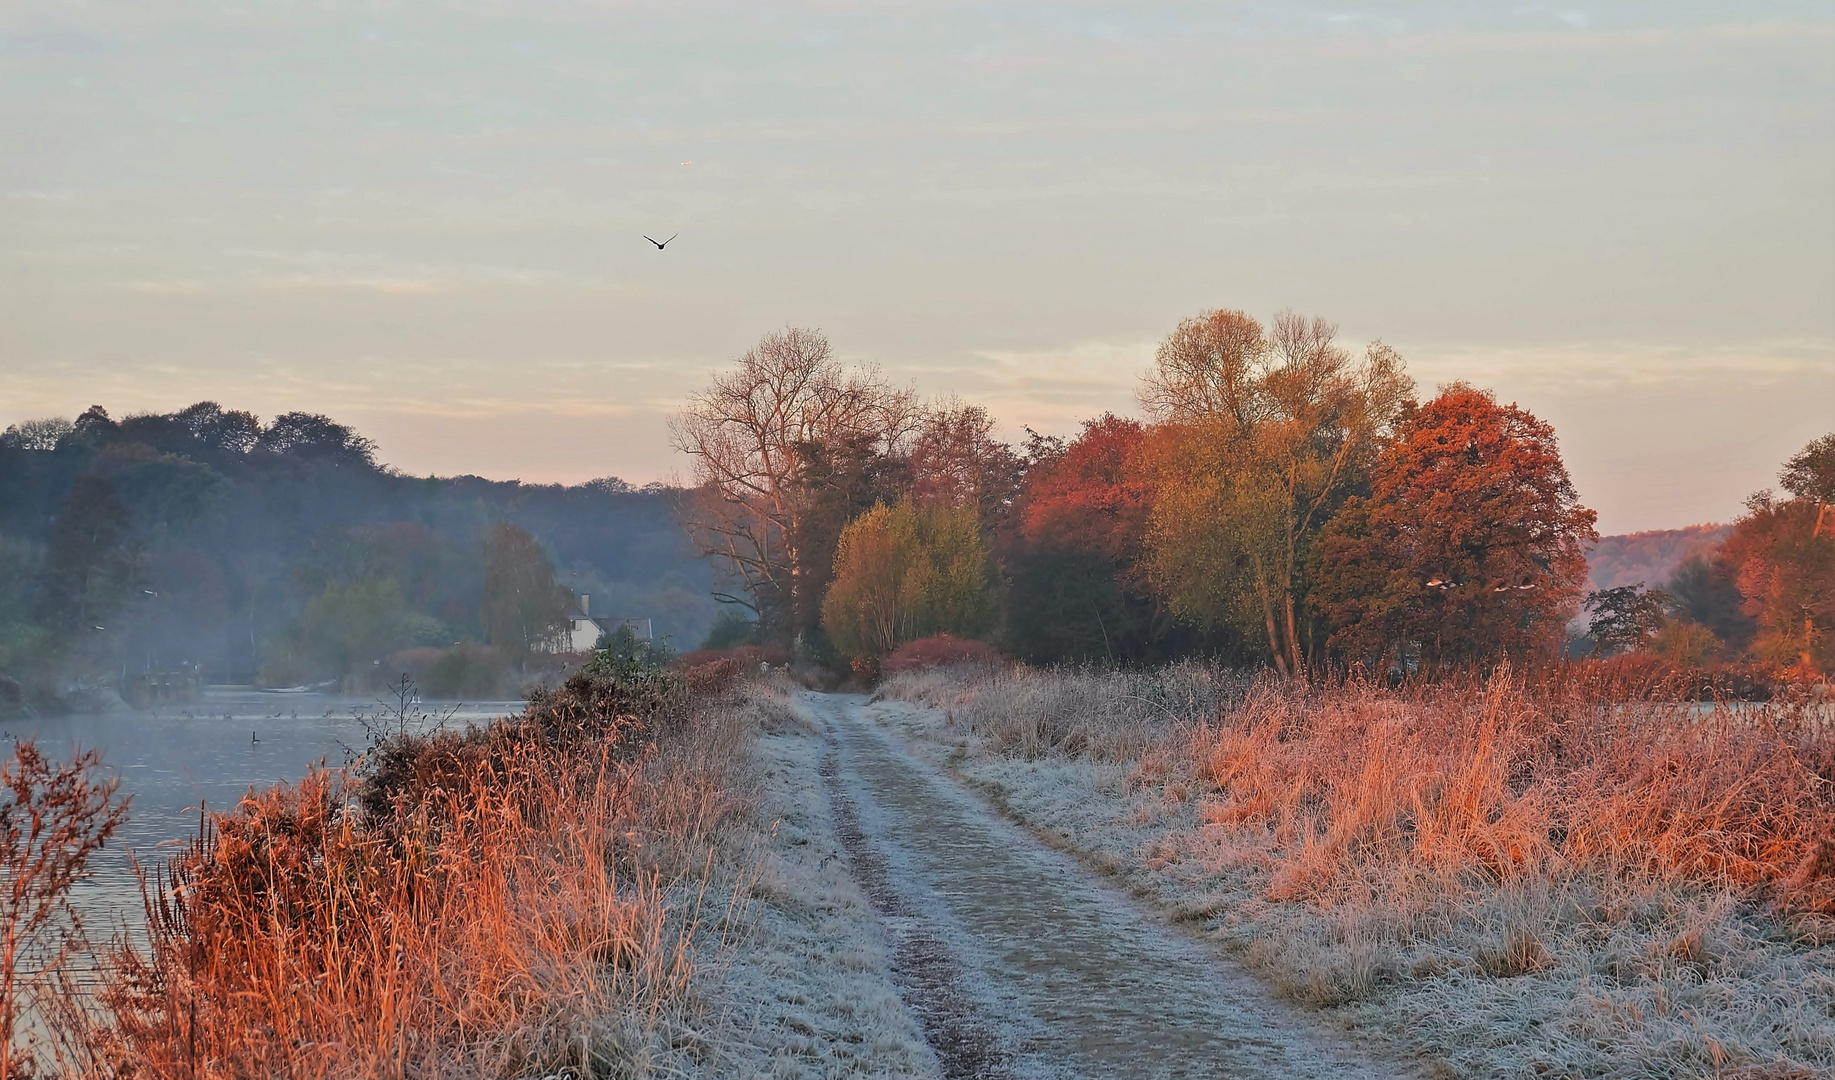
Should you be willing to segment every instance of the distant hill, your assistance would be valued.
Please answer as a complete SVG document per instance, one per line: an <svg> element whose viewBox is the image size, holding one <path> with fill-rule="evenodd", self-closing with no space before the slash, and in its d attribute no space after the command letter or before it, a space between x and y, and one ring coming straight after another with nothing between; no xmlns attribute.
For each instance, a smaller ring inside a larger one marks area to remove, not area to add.
<svg viewBox="0 0 1835 1080"><path fill-rule="evenodd" d="M589 595L592 614L646 619L680 648L698 646L721 609L711 596L724 582L689 542L674 513L679 492L655 484L636 489L612 476L570 487L478 478L409 476L376 460L374 443L329 417L291 412L264 424L255 415L202 402L172 414L135 414L118 421L97 405L74 421L45 419L0 431L0 676L58 671L43 682L60 686L95 671L201 669L218 682L248 683L263 669L293 673L284 685L349 668L351 649L372 655L372 668L397 650L483 641L484 540L498 523L515 524L536 538L569 593ZM369 638L350 638L352 627L368 628Z"/></svg>
<svg viewBox="0 0 1835 1080"><path fill-rule="evenodd" d="M1657 530L1602 537L1589 556L1589 589L1602 589L1635 584L1641 581L1653 588L1666 583L1681 564L1694 556L1705 554L1721 542L1732 530L1732 525L1702 524L1679 529Z"/></svg>

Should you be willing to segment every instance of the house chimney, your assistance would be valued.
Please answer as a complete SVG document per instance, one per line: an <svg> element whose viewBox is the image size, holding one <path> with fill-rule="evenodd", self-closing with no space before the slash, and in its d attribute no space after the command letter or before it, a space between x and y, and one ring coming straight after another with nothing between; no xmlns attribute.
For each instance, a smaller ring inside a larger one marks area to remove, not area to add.
<svg viewBox="0 0 1835 1080"><path fill-rule="evenodd" d="M590 594L582 592L579 596L579 605L583 616L590 617Z"/></svg>

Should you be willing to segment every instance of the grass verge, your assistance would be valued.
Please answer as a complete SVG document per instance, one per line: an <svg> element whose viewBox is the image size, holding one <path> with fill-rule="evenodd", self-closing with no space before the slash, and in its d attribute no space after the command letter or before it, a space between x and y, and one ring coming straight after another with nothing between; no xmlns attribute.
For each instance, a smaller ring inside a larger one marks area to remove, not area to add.
<svg viewBox="0 0 1835 1080"><path fill-rule="evenodd" d="M1246 960L1287 996L1394 1039L1456 1076L1805 1077L1835 1074L1835 793L1835 736L1814 708L1787 702L1710 709L1619 686L1500 677L1396 691L1351 684L1303 688L1187 663L1153 673L961 668L899 674L883 684L876 709L1047 841L1077 853Z"/></svg>

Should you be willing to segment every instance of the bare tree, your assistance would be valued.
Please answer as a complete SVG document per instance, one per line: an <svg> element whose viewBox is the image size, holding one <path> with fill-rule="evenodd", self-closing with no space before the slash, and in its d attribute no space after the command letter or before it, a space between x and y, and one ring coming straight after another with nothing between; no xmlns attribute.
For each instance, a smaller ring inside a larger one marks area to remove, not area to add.
<svg viewBox="0 0 1835 1080"><path fill-rule="evenodd" d="M979 526L990 529L1001 520L1017 495L1026 465L1009 445L993 438L994 422L985 409L950 397L927 410L913 441L910 465L913 497L916 503L974 510Z"/></svg>
<svg viewBox="0 0 1835 1080"><path fill-rule="evenodd" d="M920 416L914 393L890 386L874 368L848 370L836 359L826 337L816 329L788 328L768 334L697 394L671 423L673 445L692 459L696 486L680 507L685 527L700 551L723 562L743 583L748 597L720 596L754 610L768 633L816 623L818 612L796 610L819 603L799 581L811 571L804 517L813 501L805 479L811 459L825 452L857 454L864 447L887 457L903 453Z"/></svg>
<svg viewBox="0 0 1835 1080"><path fill-rule="evenodd" d="M1145 377L1140 399L1148 414L1159 420L1181 424L1227 416L1241 423L1251 422L1256 402L1256 379L1271 350L1261 323L1239 310L1210 310L1184 320L1157 348L1154 367Z"/></svg>

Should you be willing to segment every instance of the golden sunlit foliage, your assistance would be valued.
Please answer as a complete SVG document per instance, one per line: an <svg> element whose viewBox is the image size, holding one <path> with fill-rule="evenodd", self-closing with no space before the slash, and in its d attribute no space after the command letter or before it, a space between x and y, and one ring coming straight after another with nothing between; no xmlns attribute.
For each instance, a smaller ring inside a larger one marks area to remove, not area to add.
<svg viewBox="0 0 1835 1080"><path fill-rule="evenodd" d="M853 521L841 535L835 566L835 579L823 606L823 624L838 650L850 657L882 657L904 642L944 633L973 638L988 633L997 616L986 551L973 507L918 506L907 500L891 506L880 505Z"/></svg>
<svg viewBox="0 0 1835 1080"><path fill-rule="evenodd" d="M1283 311L1268 332L1242 311L1212 311L1186 320L1161 345L1141 399L1160 425L1144 456L1158 492L1147 535L1146 572L1180 616L1198 623L1231 623L1247 635L1265 634L1270 657L1282 672L1301 674L1314 651L1304 606L1302 573L1312 539L1366 470L1380 440L1401 416L1414 388L1398 353L1376 342L1359 358L1336 344L1333 324Z"/></svg>
<svg viewBox="0 0 1835 1080"><path fill-rule="evenodd" d="M558 691L535 694L524 713L464 733L392 734L377 745L362 772L316 770L304 781L250 793L233 811L206 814L198 836L150 881L148 942L100 958L96 993L48 1013L53 1035L38 1064L56 1059L58 1074L109 1077L350 1077L596 1075L666 1051L694 969L693 942L718 836L744 807L737 794L747 729L743 713L696 699L733 683L731 661L711 677L665 672L577 673Z"/></svg>

